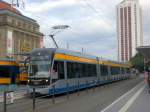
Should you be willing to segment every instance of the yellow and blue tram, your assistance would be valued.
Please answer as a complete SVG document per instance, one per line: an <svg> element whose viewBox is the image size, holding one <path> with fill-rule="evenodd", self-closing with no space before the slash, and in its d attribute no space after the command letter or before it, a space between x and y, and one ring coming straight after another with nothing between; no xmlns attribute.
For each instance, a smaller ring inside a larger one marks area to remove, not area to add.
<svg viewBox="0 0 150 112"><path fill-rule="evenodd" d="M25 67L24 62L16 62L16 60L12 59L1 59L0 62L0 85L11 84L25 84L27 83L27 79L28 75L26 68L28 67Z"/></svg>
<svg viewBox="0 0 150 112"><path fill-rule="evenodd" d="M19 76L19 66L17 62L16 64L16 61L12 59L2 59L4 60L0 60L0 85L5 84L16 84L16 82L17 80L16 81L18 74Z"/></svg>
<svg viewBox="0 0 150 112"><path fill-rule="evenodd" d="M28 80L29 88L29 92L32 93L32 87L36 88L36 93L43 94L49 94L49 95L53 94L53 87L55 87L55 94L58 94L63 93L69 90L69 91L73 91L79 89L83 89L89 87L95 86L101 84L109 83L115 81L126 79L130 77L130 65L111 61L103 60L100 58L95 56L84 54L81 53L63 49L51 48L42 48L38 49L34 49L30 54L29 59L29 75Z"/></svg>

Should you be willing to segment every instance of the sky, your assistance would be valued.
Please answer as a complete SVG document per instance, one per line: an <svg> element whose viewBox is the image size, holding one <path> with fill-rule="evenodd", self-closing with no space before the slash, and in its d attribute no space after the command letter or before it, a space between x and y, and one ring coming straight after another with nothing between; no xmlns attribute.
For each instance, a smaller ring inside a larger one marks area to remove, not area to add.
<svg viewBox="0 0 150 112"><path fill-rule="evenodd" d="M60 48L67 48L67 42L70 50L78 51L82 51L82 47L83 48L83 52L101 57L102 57L113 60L117 60L117 44L116 21L116 5L120 3L123 0L24 0L25 2L25 7L24 9L20 7L21 12L25 15L34 19L39 23L40 27L40 31L45 35L44 38L44 45L47 47L55 47L54 43L53 42L48 36L51 32L52 31L52 27L56 25L68 25L71 27L70 28L63 31L57 34L56 33L55 39L57 42ZM150 36L149 38L150 32L149 33L150 25L150 15L148 14L150 10L150 0L139 0L143 10L143 18L144 26L143 24L144 34L144 45L149 45L150 43ZM5 0L9 2L12 0Z"/></svg>

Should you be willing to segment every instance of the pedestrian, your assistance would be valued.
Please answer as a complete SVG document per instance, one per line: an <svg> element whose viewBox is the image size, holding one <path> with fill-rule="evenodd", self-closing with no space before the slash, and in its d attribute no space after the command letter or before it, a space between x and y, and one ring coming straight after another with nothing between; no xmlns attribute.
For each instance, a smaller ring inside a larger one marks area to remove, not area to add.
<svg viewBox="0 0 150 112"><path fill-rule="evenodd" d="M148 70L147 77L148 88L149 94L150 92L150 67Z"/></svg>

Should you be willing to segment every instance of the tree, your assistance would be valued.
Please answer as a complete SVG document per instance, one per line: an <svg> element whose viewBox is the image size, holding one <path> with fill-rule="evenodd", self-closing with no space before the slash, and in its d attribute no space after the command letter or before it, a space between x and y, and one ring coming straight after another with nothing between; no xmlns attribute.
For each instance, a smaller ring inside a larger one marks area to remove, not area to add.
<svg viewBox="0 0 150 112"><path fill-rule="evenodd" d="M131 63L133 68L137 69L141 72L144 71L144 58L142 54L138 53L134 56L134 57L130 59L130 63Z"/></svg>

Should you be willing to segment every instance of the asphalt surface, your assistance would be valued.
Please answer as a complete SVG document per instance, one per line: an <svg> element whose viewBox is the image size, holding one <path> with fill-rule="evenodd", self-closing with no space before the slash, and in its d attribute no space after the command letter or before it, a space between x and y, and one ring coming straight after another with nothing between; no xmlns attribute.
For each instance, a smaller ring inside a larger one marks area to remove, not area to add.
<svg viewBox="0 0 150 112"><path fill-rule="evenodd" d="M101 86L97 87L82 91L80 91L78 95L78 93L74 93L70 94L67 98L67 95L59 96L55 98L55 104L53 104L53 102L52 98L47 97L45 98L37 98L36 101L36 107L35 112L99 112L109 105L115 100L130 90L138 84L144 79L138 77L136 78L134 78L117 82L117 83L110 84L106 86ZM33 103L31 98L27 97L26 98L20 99L15 101L14 104L11 104L7 106L7 112L33 112L33 107L32 103ZM0 103L0 112L3 112L3 103Z"/></svg>

